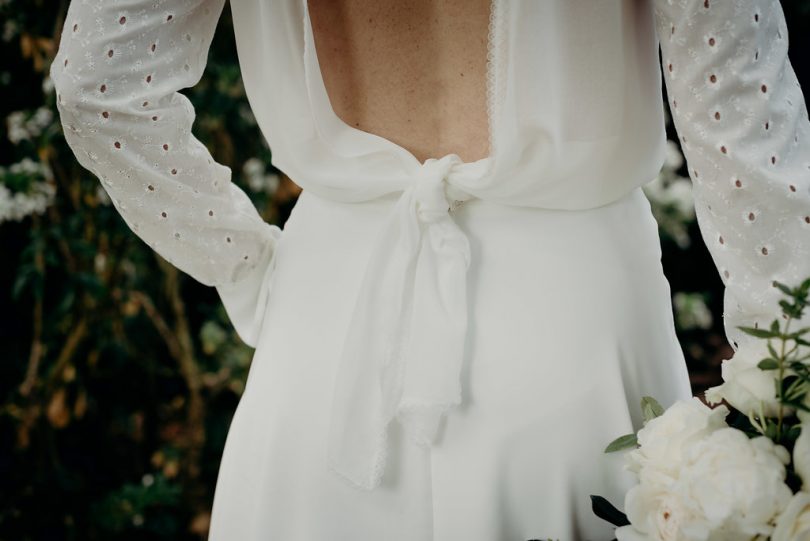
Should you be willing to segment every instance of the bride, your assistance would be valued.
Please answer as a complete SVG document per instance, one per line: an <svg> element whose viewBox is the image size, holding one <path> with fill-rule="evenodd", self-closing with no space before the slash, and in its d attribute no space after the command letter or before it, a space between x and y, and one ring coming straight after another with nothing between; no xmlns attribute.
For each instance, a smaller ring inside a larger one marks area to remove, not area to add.
<svg viewBox="0 0 810 541"><path fill-rule="evenodd" d="M303 188L290 217L281 227L264 221L248 198L191 132L195 111L181 90L199 82L224 0L72 1L51 71L66 139L81 164L96 175L132 232L193 279L217 289L236 331L255 351L246 387L229 430L218 476L209 539L216 541L341 539L436 540L608 539L613 528L590 511L590 493L618 502L633 480L616 455L602 453L609 440L640 428L640 396L654 395L665 407L692 394L684 356L675 334L669 285L662 271L659 231L641 187L657 176L666 156L663 86L691 175L700 230L725 286L724 326L737 363L754 355L755 344L736 327L769 322L780 313L774 279L792 284L810 273L810 130L804 98L787 56L788 36L779 0L444 0L231 1L239 63L252 110L272 152L272 163Z"/></svg>

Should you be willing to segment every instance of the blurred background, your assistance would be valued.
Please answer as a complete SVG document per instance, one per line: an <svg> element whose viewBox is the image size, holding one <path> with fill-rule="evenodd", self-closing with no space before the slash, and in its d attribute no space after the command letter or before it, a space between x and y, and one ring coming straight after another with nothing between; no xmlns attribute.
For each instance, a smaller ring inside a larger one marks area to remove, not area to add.
<svg viewBox="0 0 810 541"><path fill-rule="evenodd" d="M0 269L0 541L52 540L205 539L224 438L245 383L253 351L235 335L214 289L203 286L162 260L130 231L114 209L97 179L79 166L62 137L52 84L47 75L67 9L67 0L0 0L0 193L0 244L5 262ZM720 382L719 361L732 355L722 328L722 282L698 231L684 160L668 115L669 154L659 177L645 186L660 227L665 272L671 284L678 334L688 362L694 394ZM229 11L226 6L213 43L205 76L196 87L184 91L196 107L195 135L210 148L215 158L232 169L234 181L250 195L266 220L282 226L295 202L300 189L270 164L270 154L251 113L242 87ZM807 51L810 34L810 0L782 0L788 25L791 61L807 96L810 80Z"/></svg>

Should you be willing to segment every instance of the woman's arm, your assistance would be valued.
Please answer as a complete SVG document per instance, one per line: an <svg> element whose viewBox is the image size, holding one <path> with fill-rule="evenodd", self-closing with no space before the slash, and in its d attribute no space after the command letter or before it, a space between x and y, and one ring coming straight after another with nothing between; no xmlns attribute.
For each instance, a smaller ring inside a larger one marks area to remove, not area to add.
<svg viewBox="0 0 810 541"><path fill-rule="evenodd" d="M226 286L262 275L270 262L281 229L264 221L246 194L231 181L231 169L214 161L205 146L190 131L196 114L189 100L177 90L193 86L200 80L224 0L131 0L123 3L100 0L73 0L69 7L58 51L50 70L66 140L82 166L95 173L128 226L164 258L206 286Z"/></svg>
<svg viewBox="0 0 810 541"><path fill-rule="evenodd" d="M782 294L773 284L774 279L794 287L810 276L810 124L802 92L788 57L788 36L783 12L779 0L655 0L656 25L662 53L662 66L674 123L679 134L693 184L697 217L703 237L725 285L724 320L726 334L735 351L734 357L750 367L762 359L763 340L741 332L735 326L768 327L773 319L780 319ZM793 331L810 323L810 312L803 321L790 324Z"/></svg>

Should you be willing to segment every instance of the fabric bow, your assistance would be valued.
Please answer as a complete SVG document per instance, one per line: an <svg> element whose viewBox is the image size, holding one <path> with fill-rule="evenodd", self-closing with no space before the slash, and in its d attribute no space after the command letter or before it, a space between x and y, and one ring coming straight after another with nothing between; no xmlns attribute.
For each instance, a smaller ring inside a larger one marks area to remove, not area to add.
<svg viewBox="0 0 810 541"><path fill-rule="evenodd" d="M412 441L425 447L433 444L442 416L461 401L460 375L467 327L467 303L466 276L470 261L469 240L450 215L450 200L464 201L473 197L452 185L454 167L462 161L456 154L450 154L421 164L413 183L404 190L372 251L346 336L336 380L329 438L329 467L359 487L370 490L379 485L387 462L387 432L390 421L397 418Z"/></svg>

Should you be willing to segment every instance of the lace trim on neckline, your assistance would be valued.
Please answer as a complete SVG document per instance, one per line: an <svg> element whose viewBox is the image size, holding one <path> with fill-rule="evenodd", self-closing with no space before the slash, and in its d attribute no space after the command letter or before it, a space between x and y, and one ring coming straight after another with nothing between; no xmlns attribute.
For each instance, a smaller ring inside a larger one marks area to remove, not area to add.
<svg viewBox="0 0 810 541"><path fill-rule="evenodd" d="M497 142L496 132L504 99L505 75L505 53L506 43L504 23L506 19L507 2L500 0L491 0L488 28L486 74L486 103L488 122L488 136L489 156L492 160L496 154Z"/></svg>

